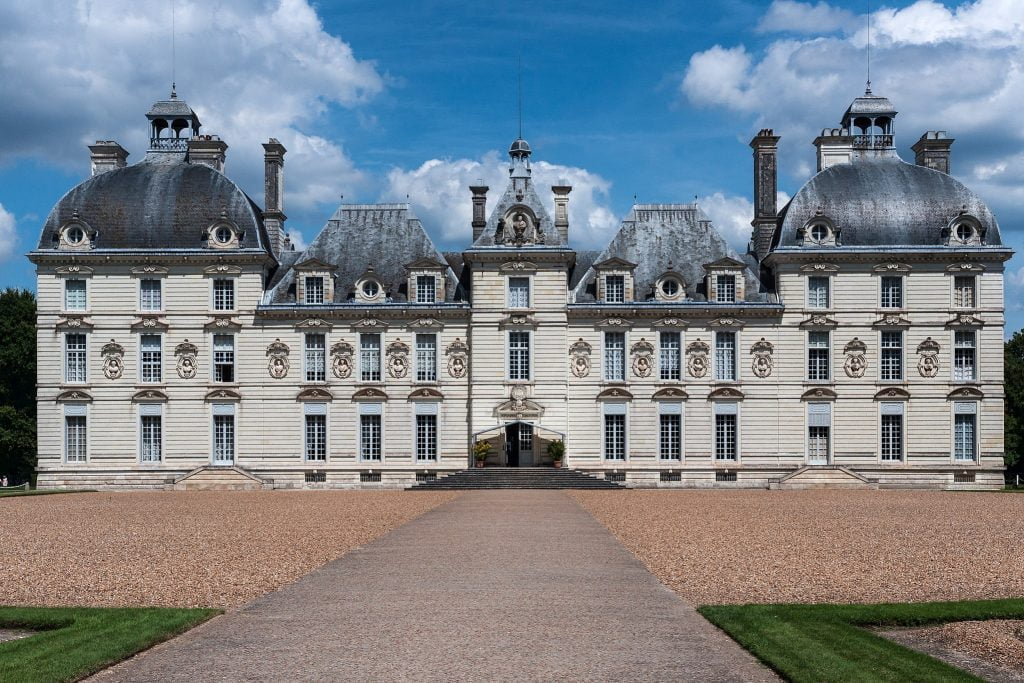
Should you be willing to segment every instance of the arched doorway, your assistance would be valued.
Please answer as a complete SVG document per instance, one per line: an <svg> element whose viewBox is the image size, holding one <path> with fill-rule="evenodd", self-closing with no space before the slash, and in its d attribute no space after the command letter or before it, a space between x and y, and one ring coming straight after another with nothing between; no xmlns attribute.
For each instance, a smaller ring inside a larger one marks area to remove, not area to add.
<svg viewBox="0 0 1024 683"><path fill-rule="evenodd" d="M564 433L541 426L534 423L520 420L512 420L481 431L473 435L473 443L489 441L494 447L486 461L486 466L519 467L551 466L551 459L547 454L547 444L553 441L564 440Z"/></svg>

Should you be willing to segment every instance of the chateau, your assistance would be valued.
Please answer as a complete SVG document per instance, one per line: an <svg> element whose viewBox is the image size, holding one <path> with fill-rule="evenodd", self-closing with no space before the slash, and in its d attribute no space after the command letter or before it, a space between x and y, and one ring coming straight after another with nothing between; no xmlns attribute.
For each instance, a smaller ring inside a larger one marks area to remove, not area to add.
<svg viewBox="0 0 1024 683"><path fill-rule="evenodd" d="M38 486L167 487L250 485L287 488L405 486L473 466L473 444L493 443L486 467L547 466L549 442L564 441L566 466L631 486L696 487L872 487L1001 488L1003 479L1003 269L1011 254L987 205L950 174L951 137L928 131L914 144L915 164L903 162L895 151L893 104L869 90L852 102L839 123L816 138L818 172L781 209L776 203L777 136L767 128L752 139L755 214L748 253L734 253L697 204L635 204L608 245L597 253L572 248L571 186L536 187L531 176L531 148L523 138L512 142L506 187L469 186L472 241L460 252L439 252L408 204L341 204L304 251L293 250L285 233L284 147L272 138L265 145L265 198L261 207L224 174L226 142L201 132L197 114L173 94L148 112L152 143L142 162L127 165L128 152L111 140L90 145L92 175L56 202L29 257L38 270Z"/></svg>

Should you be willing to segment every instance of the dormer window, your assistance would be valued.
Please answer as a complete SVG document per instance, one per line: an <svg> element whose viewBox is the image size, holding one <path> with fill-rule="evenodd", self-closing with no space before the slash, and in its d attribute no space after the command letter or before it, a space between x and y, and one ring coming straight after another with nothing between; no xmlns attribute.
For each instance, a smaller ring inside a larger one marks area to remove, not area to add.
<svg viewBox="0 0 1024 683"><path fill-rule="evenodd" d="M214 238L217 243L223 245L229 244L233 236L231 229L226 226L220 226L214 230Z"/></svg>
<svg viewBox="0 0 1024 683"><path fill-rule="evenodd" d="M667 279L662 282L661 288L662 292L665 296L670 298L674 297L678 294L680 287L678 281L674 279Z"/></svg>
<svg viewBox="0 0 1024 683"><path fill-rule="evenodd" d="M734 303L736 300L736 279L734 275L720 275L716 276L715 288L716 300L720 303Z"/></svg>
<svg viewBox="0 0 1024 683"><path fill-rule="evenodd" d="M324 303L324 278L321 276L306 276L304 284L304 300L306 305L320 305Z"/></svg>
<svg viewBox="0 0 1024 683"><path fill-rule="evenodd" d="M75 225L68 228L65 234L65 238L69 244L76 245L80 244L85 238L85 233L79 225Z"/></svg>
<svg viewBox="0 0 1024 683"><path fill-rule="evenodd" d="M815 217L810 220L802 229L800 233L803 246L815 247L824 246L838 246L838 232L827 217L825 217L820 208Z"/></svg>
<svg viewBox="0 0 1024 683"><path fill-rule="evenodd" d="M73 219L59 229L58 234L59 247L64 249L79 250L87 250L92 248L92 241L95 236L95 232L77 218L77 210Z"/></svg>
<svg viewBox="0 0 1024 683"><path fill-rule="evenodd" d="M713 302L730 304L745 300L746 295L744 274L746 266L743 262L731 257L724 257L716 261L703 265L706 273L705 286L708 300Z"/></svg>
<svg viewBox="0 0 1024 683"><path fill-rule="evenodd" d="M945 231L947 245L952 246L979 245L982 241L982 232L980 224L975 218L962 212L950 225Z"/></svg>
<svg viewBox="0 0 1024 683"><path fill-rule="evenodd" d="M421 275L416 278L416 303L434 303L436 300L436 277L429 275Z"/></svg>
<svg viewBox="0 0 1024 683"><path fill-rule="evenodd" d="M369 299L375 298L379 295L380 287L378 283L374 281L368 281L363 283L362 292L365 297Z"/></svg>
<svg viewBox="0 0 1024 683"><path fill-rule="evenodd" d="M625 300L625 277L621 275L607 275L605 278L605 301L608 303L623 303Z"/></svg>
<svg viewBox="0 0 1024 683"><path fill-rule="evenodd" d="M226 212L222 212L221 221L212 226L208 229L206 234L207 246L213 248L236 248L240 245L241 231L234 225L226 221L227 216Z"/></svg>
<svg viewBox="0 0 1024 683"><path fill-rule="evenodd" d="M296 302L308 305L320 305L329 304L334 301L334 279L332 273L336 268L316 258L308 258L294 265L293 268L296 272L295 279L295 292Z"/></svg>
<svg viewBox="0 0 1024 683"><path fill-rule="evenodd" d="M685 299L685 288L682 277L674 271L670 271L659 277L654 286L654 299L661 301L680 301Z"/></svg>

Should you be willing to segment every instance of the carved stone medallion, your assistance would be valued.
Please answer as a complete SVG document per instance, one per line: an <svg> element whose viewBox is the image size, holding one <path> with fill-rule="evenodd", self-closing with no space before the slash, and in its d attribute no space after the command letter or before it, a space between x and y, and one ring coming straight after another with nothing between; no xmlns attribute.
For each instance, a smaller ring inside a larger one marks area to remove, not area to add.
<svg viewBox="0 0 1024 683"><path fill-rule="evenodd" d="M687 364L688 371L691 376L697 378L702 378L706 376L709 368L709 364L708 355L710 351L710 347L707 343L699 339L687 345L687 353L688 357Z"/></svg>
<svg viewBox="0 0 1024 683"><path fill-rule="evenodd" d="M266 353L268 360L268 372L272 378L281 379L287 376L290 366L288 357L289 353L289 347L278 338L268 346Z"/></svg>
<svg viewBox="0 0 1024 683"><path fill-rule="evenodd" d="M343 341L339 341L331 346L332 368L332 372L337 378L346 379L350 377L353 369L353 361L354 349L352 345Z"/></svg>
<svg viewBox="0 0 1024 683"><path fill-rule="evenodd" d="M445 349L445 354L447 358L447 369L450 376L454 378L461 378L466 376L468 369L468 359L469 347L458 337Z"/></svg>
<svg viewBox="0 0 1024 683"><path fill-rule="evenodd" d="M101 355L103 359L103 372L104 376L111 380L120 378L123 374L124 364L123 362L124 350L122 346L111 339L111 341L103 345L101 351Z"/></svg>
<svg viewBox="0 0 1024 683"><path fill-rule="evenodd" d="M589 376L591 368L591 358L592 346L580 338L569 347L570 365L570 369L574 376L581 378Z"/></svg>
<svg viewBox="0 0 1024 683"><path fill-rule="evenodd" d="M653 366L654 346L643 337L631 346L632 364L632 369L635 376L643 378L650 376Z"/></svg>
<svg viewBox="0 0 1024 683"><path fill-rule="evenodd" d="M921 377L932 378L938 375L939 369L938 354L941 349L940 345L929 337L918 345L917 350L919 356L918 369Z"/></svg>
<svg viewBox="0 0 1024 683"><path fill-rule="evenodd" d="M763 337L751 346L752 362L752 370L755 376L762 378L770 376L773 370L773 345Z"/></svg>
<svg viewBox="0 0 1024 683"><path fill-rule="evenodd" d="M190 379L196 376L197 368L197 359L198 349L196 345L186 339L175 347L175 354L177 358L176 370L179 377L183 379Z"/></svg>
<svg viewBox="0 0 1024 683"><path fill-rule="evenodd" d="M845 359L844 364L844 370L848 377L855 378L863 377L867 366L866 357L866 345L855 336L844 348Z"/></svg>
<svg viewBox="0 0 1024 683"><path fill-rule="evenodd" d="M388 373L391 378L401 379L407 376L409 369L409 357L410 347L399 339L388 344L386 351Z"/></svg>

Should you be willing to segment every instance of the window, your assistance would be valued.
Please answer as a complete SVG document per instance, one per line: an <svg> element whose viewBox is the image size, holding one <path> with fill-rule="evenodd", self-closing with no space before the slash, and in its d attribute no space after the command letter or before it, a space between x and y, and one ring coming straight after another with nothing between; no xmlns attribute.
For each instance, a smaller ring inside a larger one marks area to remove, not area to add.
<svg viewBox="0 0 1024 683"><path fill-rule="evenodd" d="M140 282L140 310L145 311L158 311L162 309L162 303L161 280L157 279L142 279Z"/></svg>
<svg viewBox="0 0 1024 683"><path fill-rule="evenodd" d="M220 244L228 244L231 240L233 236L233 232L228 226L220 226L215 229L214 236L215 241Z"/></svg>
<svg viewBox="0 0 1024 683"><path fill-rule="evenodd" d="M363 334L360 338L360 377L362 382L374 382L381 381L382 376L381 371L381 338L380 334Z"/></svg>
<svg viewBox="0 0 1024 683"><path fill-rule="evenodd" d="M364 461L380 461L382 450L382 404L362 404L360 408L359 443L359 449L360 459Z"/></svg>
<svg viewBox="0 0 1024 683"><path fill-rule="evenodd" d="M903 380L903 331L882 331L881 336L881 380L890 381Z"/></svg>
<svg viewBox="0 0 1024 683"><path fill-rule="evenodd" d="M954 279L954 306L961 308L973 308L976 304L976 298L975 294L976 280L975 276L956 276Z"/></svg>
<svg viewBox="0 0 1024 683"><path fill-rule="evenodd" d="M808 294L808 308L815 309L825 309L829 308L829 292L830 278L821 276L812 276L807 278Z"/></svg>
<svg viewBox="0 0 1024 683"><path fill-rule="evenodd" d="M85 462L87 458L87 425L86 406L82 404L67 404L65 408L65 461L70 462Z"/></svg>
<svg viewBox="0 0 1024 683"><path fill-rule="evenodd" d="M827 226L818 222L810 227L810 235L812 240L819 243L823 242L829 237L829 230Z"/></svg>
<svg viewBox="0 0 1024 683"><path fill-rule="evenodd" d="M327 445L327 425L326 404L320 403L316 404L306 404L304 409L305 431L305 460L310 461L326 461Z"/></svg>
<svg viewBox="0 0 1024 683"><path fill-rule="evenodd" d="M214 357L214 381L219 382L235 382L234 364L235 362L234 343L234 335L214 335L213 339Z"/></svg>
<svg viewBox="0 0 1024 683"><path fill-rule="evenodd" d="M86 281L81 279L69 279L65 281L65 310L70 311L84 311L87 307L87 288Z"/></svg>
<svg viewBox="0 0 1024 683"><path fill-rule="evenodd" d="M618 404L606 404L604 408L604 443L605 459L610 460L624 461L626 457L626 404L616 403Z"/></svg>
<svg viewBox="0 0 1024 683"><path fill-rule="evenodd" d="M895 402L880 403L881 420L880 447L881 460L886 461L899 461L903 459L903 426L904 404Z"/></svg>
<svg viewBox="0 0 1024 683"><path fill-rule="evenodd" d="M519 452L520 454L533 452L533 439L534 435L533 430L533 426L522 422L519 427Z"/></svg>
<svg viewBox="0 0 1024 683"><path fill-rule="evenodd" d="M436 300L436 278L433 276L421 276L416 277L416 302L421 303L434 303Z"/></svg>
<svg viewBox="0 0 1024 683"><path fill-rule="evenodd" d="M625 381L625 332L605 332L604 337L604 378L608 381Z"/></svg>
<svg viewBox="0 0 1024 683"><path fill-rule="evenodd" d="M660 337L660 349L659 358L660 376L661 380L676 381L681 380L681 337L679 332L661 332Z"/></svg>
<svg viewBox="0 0 1024 683"><path fill-rule="evenodd" d="M812 464L828 464L830 451L831 409L830 403L809 403L807 409L808 439L808 462Z"/></svg>
<svg viewBox="0 0 1024 683"><path fill-rule="evenodd" d="M530 333L526 331L511 331L509 335L509 380L527 380L531 379L530 360Z"/></svg>
<svg viewBox="0 0 1024 683"><path fill-rule="evenodd" d="M235 306L235 291L233 279L215 279L213 282L213 296L214 310L221 311L227 311L234 310Z"/></svg>
<svg viewBox="0 0 1024 683"><path fill-rule="evenodd" d="M955 229L955 234L958 240L965 242L970 241L974 234L974 228L969 223L963 222L957 225Z"/></svg>
<svg viewBox="0 0 1024 683"><path fill-rule="evenodd" d="M976 333L972 330L959 330L955 332L954 351L954 381L970 381L976 379Z"/></svg>
<svg viewBox="0 0 1024 683"><path fill-rule="evenodd" d="M735 356L736 346L736 332L716 332L715 337L715 379L730 381L736 379L736 360Z"/></svg>
<svg viewBox="0 0 1024 683"><path fill-rule="evenodd" d="M661 290L665 297L670 298L674 298L680 291L680 282L674 278L666 278L661 284Z"/></svg>
<svg viewBox="0 0 1024 683"><path fill-rule="evenodd" d="M883 276L881 279L881 308L903 308L903 278L899 276Z"/></svg>
<svg viewBox="0 0 1024 683"><path fill-rule="evenodd" d="M978 404L966 402L959 402L954 404L954 461L976 461L976 451L977 437L976 433L977 425L976 413Z"/></svg>
<svg viewBox="0 0 1024 683"><path fill-rule="evenodd" d="M808 379L814 381L825 381L830 379L830 364L829 331L810 331L808 335Z"/></svg>
<svg viewBox="0 0 1024 683"><path fill-rule="evenodd" d="M362 291L364 296L369 299L376 298L380 292L380 288L377 282L371 280L365 282L362 287Z"/></svg>
<svg viewBox="0 0 1024 683"><path fill-rule="evenodd" d="M144 404L140 406L140 462L160 462L162 458L162 416L160 412L160 406Z"/></svg>
<svg viewBox="0 0 1024 683"><path fill-rule="evenodd" d="M416 438L415 451L417 461L437 461L437 414L416 414L415 419ZM436 408L436 404L431 406Z"/></svg>
<svg viewBox="0 0 1024 683"><path fill-rule="evenodd" d="M304 358L305 366L305 382L326 382L326 339L324 334L318 333L306 333L305 338Z"/></svg>
<svg viewBox="0 0 1024 683"><path fill-rule="evenodd" d="M233 463L235 455L235 417L233 413L217 412L213 415L214 447L213 459L215 463ZM223 410L230 410L234 406L226 405ZM214 405L215 411L222 406Z"/></svg>
<svg viewBox="0 0 1024 683"><path fill-rule="evenodd" d="M306 305L319 305L324 303L324 278L320 276L306 276L304 280L304 300Z"/></svg>
<svg viewBox="0 0 1024 683"><path fill-rule="evenodd" d="M87 381L86 335L79 333L67 333L65 337L65 382L70 383L83 383Z"/></svg>
<svg viewBox="0 0 1024 683"><path fill-rule="evenodd" d="M71 226L65 233L65 238L68 243L73 245L77 245L83 242L85 238L85 232L81 227L75 226Z"/></svg>
<svg viewBox="0 0 1024 683"><path fill-rule="evenodd" d="M146 383L158 383L162 381L162 355L161 336L153 334L140 335L140 381Z"/></svg>
<svg viewBox="0 0 1024 683"><path fill-rule="evenodd" d="M605 278L605 301L609 303L623 303L625 300L625 277L621 275L607 275Z"/></svg>
<svg viewBox="0 0 1024 683"><path fill-rule="evenodd" d="M435 382L437 379L437 373L436 334L416 334L416 380L420 382Z"/></svg>
<svg viewBox="0 0 1024 683"><path fill-rule="evenodd" d="M682 407L680 403L662 403L659 407L659 456L661 460L680 460L682 452Z"/></svg>
<svg viewBox="0 0 1024 683"><path fill-rule="evenodd" d="M508 279L508 306L511 308L530 308L530 279L526 277L513 277Z"/></svg>
<svg viewBox="0 0 1024 683"><path fill-rule="evenodd" d="M738 434L737 430L738 420L738 406L734 403L715 404L715 415L714 452L716 461L736 461L738 452Z"/></svg>
<svg viewBox="0 0 1024 683"><path fill-rule="evenodd" d="M717 275L715 280L716 286L716 301L724 303L732 303L736 301L736 279L734 275Z"/></svg>

